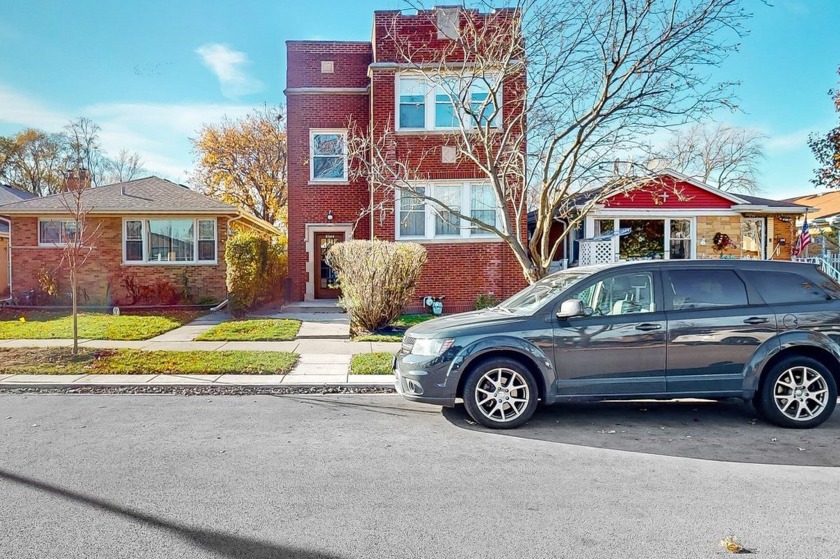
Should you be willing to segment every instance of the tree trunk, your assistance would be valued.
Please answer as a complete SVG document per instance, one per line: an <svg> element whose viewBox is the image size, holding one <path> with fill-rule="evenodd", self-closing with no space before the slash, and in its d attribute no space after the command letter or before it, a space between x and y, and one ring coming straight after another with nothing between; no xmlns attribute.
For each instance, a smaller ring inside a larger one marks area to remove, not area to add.
<svg viewBox="0 0 840 559"><path fill-rule="evenodd" d="M78 355L78 327L77 318L78 320L77 311L77 281L75 272L72 270L70 276L71 282L71 290L72 312L73 349L72 350L73 355Z"/></svg>

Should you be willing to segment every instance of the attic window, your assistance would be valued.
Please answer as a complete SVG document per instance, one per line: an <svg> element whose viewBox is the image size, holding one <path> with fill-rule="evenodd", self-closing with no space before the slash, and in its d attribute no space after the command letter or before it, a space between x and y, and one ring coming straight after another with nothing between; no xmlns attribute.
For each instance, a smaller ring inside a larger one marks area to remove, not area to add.
<svg viewBox="0 0 840 559"><path fill-rule="evenodd" d="M438 30L437 39L444 39L457 40L459 36L460 11L458 7L448 7L446 8L438 8L436 11L436 26Z"/></svg>
<svg viewBox="0 0 840 559"><path fill-rule="evenodd" d="M330 74L334 73L334 61L329 60L321 61L321 73Z"/></svg>

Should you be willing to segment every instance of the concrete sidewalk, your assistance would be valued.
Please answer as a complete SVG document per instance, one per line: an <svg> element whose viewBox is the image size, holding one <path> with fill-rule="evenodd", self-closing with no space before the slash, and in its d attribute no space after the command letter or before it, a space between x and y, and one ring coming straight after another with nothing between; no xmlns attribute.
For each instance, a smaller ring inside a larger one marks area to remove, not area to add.
<svg viewBox="0 0 840 559"><path fill-rule="evenodd" d="M166 341L147 340L139 341L119 341L79 339L80 347L110 349L134 349L146 351L226 351L233 350L256 351L287 351L302 354L317 354L352 355L364 353L385 352L396 353L402 345L398 342L356 342L345 340L320 340L309 339L283 342L260 341L226 342ZM0 341L0 348L53 347L72 347L72 339L16 339Z"/></svg>

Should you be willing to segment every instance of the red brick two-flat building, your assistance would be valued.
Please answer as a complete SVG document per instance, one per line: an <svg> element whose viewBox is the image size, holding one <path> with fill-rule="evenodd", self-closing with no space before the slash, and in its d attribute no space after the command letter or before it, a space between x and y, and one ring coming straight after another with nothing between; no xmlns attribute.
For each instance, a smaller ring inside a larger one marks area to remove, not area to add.
<svg viewBox="0 0 840 559"><path fill-rule="evenodd" d="M446 296L446 311L470 310L479 294L510 295L527 284L511 249L497 236L470 226L466 219L454 224L429 204L411 200L401 189L371 184L363 163L348 154L348 136L366 135L370 144L386 150L389 158L407 163L413 170L413 180L435 198L459 207L461 212L483 220L498 220L499 206L484 173L463 158L453 158L447 142L459 130L453 123L453 106L441 101L439 86L429 81L430 68L458 65L461 77L471 61L457 47L458 29L464 17L485 26L506 16L505 10L483 13L455 8L441 8L409 14L395 11L376 11L371 42L287 41L288 177L288 219L290 299L294 301L337 298L333 273L324 261L324 252L334 243L353 238L419 242L426 247L428 258L416 291L418 308L423 296ZM502 92L524 91L524 72L502 78ZM503 93L498 125L501 130L513 119L513 110L507 110ZM480 99L483 92L470 90L470 94ZM523 214L522 235L527 234Z"/></svg>

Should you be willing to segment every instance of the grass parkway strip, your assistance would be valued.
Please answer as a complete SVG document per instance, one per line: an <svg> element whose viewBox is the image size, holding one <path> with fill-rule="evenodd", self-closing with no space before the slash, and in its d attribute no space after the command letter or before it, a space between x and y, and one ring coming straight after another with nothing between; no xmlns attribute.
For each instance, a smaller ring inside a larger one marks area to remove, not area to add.
<svg viewBox="0 0 840 559"><path fill-rule="evenodd" d="M4 374L233 374L269 375L285 374L291 371L297 363L299 356L291 352L223 351L146 351L127 349L82 349L74 356L70 348L0 348L0 371Z"/></svg>

